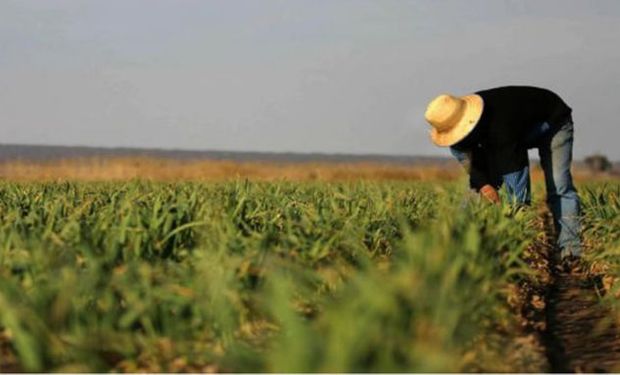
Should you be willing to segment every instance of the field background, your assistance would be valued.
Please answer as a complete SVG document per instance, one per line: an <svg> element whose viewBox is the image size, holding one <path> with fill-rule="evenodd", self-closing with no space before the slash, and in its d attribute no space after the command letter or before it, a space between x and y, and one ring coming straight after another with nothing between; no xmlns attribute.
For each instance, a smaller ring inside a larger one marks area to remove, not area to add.
<svg viewBox="0 0 620 375"><path fill-rule="evenodd" d="M0 164L0 320L0 369L4 371L288 371L425 371L547 371L551 368L540 332L544 331L545 297L551 234L545 227L544 193L540 171L534 168L535 201L531 209L489 205L467 191L465 175L455 163L432 166L369 162L279 162L171 160L143 157L81 158L83 159L10 161ZM584 200L586 255L608 293L600 302L615 306L616 277L619 273L620 185L611 175L594 175L578 171L579 190Z"/></svg>
<svg viewBox="0 0 620 375"><path fill-rule="evenodd" d="M386 181L452 181L466 178L462 169L458 164L451 162L423 165L392 164L373 162L307 162L303 163L265 162L249 162L210 160L185 161L139 157L113 157L109 158L70 159L47 161L39 161L21 160L0 162L0 178L11 181L124 181L134 179L140 179L156 181L227 181L245 179L256 181L348 181L363 180ZM611 173L594 173L585 168L575 168L573 174L576 181L594 181L617 180L618 176ZM532 180L537 183L545 177L534 161L534 166L531 171Z"/></svg>
<svg viewBox="0 0 620 375"><path fill-rule="evenodd" d="M153 149L95 148L83 147L0 145L0 178L26 181L57 180L107 181L112 180L145 179L163 181L191 180L196 181L216 181L242 179L269 181L287 180L303 181L388 180L454 180L463 176L462 169L452 157L434 157L378 155L315 154L169 150ZM611 179L620 177L620 163L613 163L609 173L593 173L581 160L575 160L573 172L577 180ZM533 181L541 180L542 174L537 162L531 160Z"/></svg>

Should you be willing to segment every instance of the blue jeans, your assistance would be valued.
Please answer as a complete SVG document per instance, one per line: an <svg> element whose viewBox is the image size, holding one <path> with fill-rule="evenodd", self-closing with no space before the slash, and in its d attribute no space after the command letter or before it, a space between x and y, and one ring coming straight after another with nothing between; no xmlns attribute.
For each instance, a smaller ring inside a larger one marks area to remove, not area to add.
<svg viewBox="0 0 620 375"><path fill-rule="evenodd" d="M555 227L558 234L557 244L562 258L569 255L581 256L580 227L580 201L573 183L571 172L573 137L573 122L570 118L566 123L556 130L552 130L548 123L543 123L530 134L527 144L528 148L538 148L541 166L544 172L547 195L547 203L552 214Z"/></svg>
<svg viewBox="0 0 620 375"><path fill-rule="evenodd" d="M525 147L538 149L542 168L544 172L547 195L547 203L552 213L555 227L558 234L557 245L560 250L559 254L562 258L569 255L581 256L580 227L580 201L573 183L570 169L572 161L573 129L573 120L569 118L563 125L556 129L546 122L541 123L532 129L526 138ZM527 165L520 170L506 174L501 176L509 199L514 203L521 204L529 204L531 195L529 169ZM453 155L466 167L470 162L471 154L450 148Z"/></svg>

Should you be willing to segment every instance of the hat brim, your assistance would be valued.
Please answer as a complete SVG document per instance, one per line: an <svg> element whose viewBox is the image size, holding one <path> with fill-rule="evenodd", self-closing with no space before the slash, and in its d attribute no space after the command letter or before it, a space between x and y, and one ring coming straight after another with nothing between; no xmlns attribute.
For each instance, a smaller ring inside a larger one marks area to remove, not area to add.
<svg viewBox="0 0 620 375"><path fill-rule="evenodd" d="M456 125L446 131L440 132L433 128L430 133L431 139L437 146L444 147L452 146L465 138L469 134L471 133L478 123L482 115L484 104L482 97L473 93L472 95L463 96L462 98L465 102L465 108L463 112L463 115Z"/></svg>

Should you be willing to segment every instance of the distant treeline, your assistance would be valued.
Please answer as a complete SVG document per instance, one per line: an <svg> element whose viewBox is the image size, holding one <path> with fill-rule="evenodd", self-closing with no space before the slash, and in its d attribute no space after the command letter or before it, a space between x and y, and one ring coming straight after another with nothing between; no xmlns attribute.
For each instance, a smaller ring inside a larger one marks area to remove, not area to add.
<svg viewBox="0 0 620 375"><path fill-rule="evenodd" d="M96 157L140 157L182 160L208 160L250 162L275 162L290 163L321 162L349 163L362 162L416 165L437 165L454 164L453 160L448 157L439 157L369 154L365 155L343 154L309 153L295 153L216 151L180 150L127 148L107 148L60 146L22 145L5 144L0 146L0 161L46 161L57 159L91 158Z"/></svg>
<svg viewBox="0 0 620 375"><path fill-rule="evenodd" d="M419 166L445 168L457 166L456 162L452 157L403 155L314 153L276 152L253 152L231 151L159 149L149 148L114 148L94 147L0 144L0 162L20 161L25 162L34 162L77 159L110 158L142 158L165 159L176 161L220 161L243 162L292 163L347 163L366 163L411 166ZM590 169L589 165L582 160L575 160L574 167L580 169ZM620 170L620 162L611 162L609 170L616 175ZM538 161L532 161L532 166L538 166Z"/></svg>

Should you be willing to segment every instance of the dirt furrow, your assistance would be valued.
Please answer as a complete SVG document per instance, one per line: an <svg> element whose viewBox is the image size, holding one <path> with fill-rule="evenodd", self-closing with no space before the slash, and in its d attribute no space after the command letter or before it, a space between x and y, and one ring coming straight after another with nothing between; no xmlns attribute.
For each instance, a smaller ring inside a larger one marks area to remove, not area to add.
<svg viewBox="0 0 620 375"><path fill-rule="evenodd" d="M546 348L550 371L555 372L620 372L620 328L613 320L612 312L605 304L601 303L599 295L603 289L600 284L600 275L592 275L587 272L587 265L583 265L581 270L575 271L559 270L551 255L552 251L549 247L546 255L550 278L545 295L545 329L542 333L543 343ZM548 213L544 217L547 239L553 238L552 222Z"/></svg>
<svg viewBox="0 0 620 375"><path fill-rule="evenodd" d="M547 321L547 350L551 368L555 372L617 372L620 368L620 329L611 318L611 313L607 307L600 303L597 291L596 281L593 276L583 273L577 273L559 272L554 275L552 284L548 296Z"/></svg>

